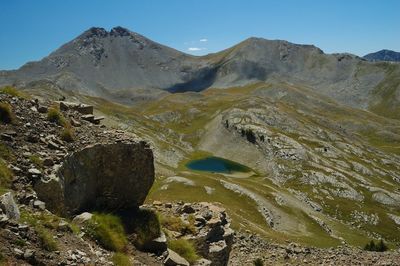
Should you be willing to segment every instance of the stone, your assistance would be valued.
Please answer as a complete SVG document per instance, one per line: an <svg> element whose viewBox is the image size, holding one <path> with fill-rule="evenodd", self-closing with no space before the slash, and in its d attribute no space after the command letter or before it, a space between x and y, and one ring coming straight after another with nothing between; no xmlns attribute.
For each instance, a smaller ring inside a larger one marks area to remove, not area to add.
<svg viewBox="0 0 400 266"><path fill-rule="evenodd" d="M0 196L0 207L2 210L6 215L8 219L15 220L19 220L20 218L20 212L18 206L15 201L13 195L10 193L12 192L8 192Z"/></svg>
<svg viewBox="0 0 400 266"><path fill-rule="evenodd" d="M2 140L7 141L12 141L13 139L14 138L10 135L5 133L1 133L0 136Z"/></svg>
<svg viewBox="0 0 400 266"><path fill-rule="evenodd" d="M80 127L81 125L81 123L72 117L70 118L71 124L72 126L76 127Z"/></svg>
<svg viewBox="0 0 400 266"><path fill-rule="evenodd" d="M43 200L49 210L55 213L67 216L72 216L81 212L98 210L105 211L112 211L136 208L142 205L154 181L154 170L153 155L152 151L145 142L135 142L129 143L119 142L121 143L97 144L85 147L78 151L67 156L58 171L55 178L48 180L39 180L34 187L39 199Z"/></svg>
<svg viewBox="0 0 400 266"><path fill-rule="evenodd" d="M167 250L167 239L164 233L164 232L161 231L161 235L159 237L152 240L147 243L144 244L143 249L149 252L160 254Z"/></svg>
<svg viewBox="0 0 400 266"><path fill-rule="evenodd" d="M57 227L57 230L63 232L72 232L72 230L68 223L67 222L62 220L62 222L61 220Z"/></svg>
<svg viewBox="0 0 400 266"><path fill-rule="evenodd" d="M48 143L47 142L49 148L54 149L60 149L59 145L57 144L51 140L49 140Z"/></svg>
<svg viewBox="0 0 400 266"><path fill-rule="evenodd" d="M229 255L230 251L224 240L220 240L222 241L215 242L210 244L208 258L210 260L213 262L213 265L220 265L222 266L227 265L229 259Z"/></svg>
<svg viewBox="0 0 400 266"><path fill-rule="evenodd" d="M14 248L13 250L16 257L19 258L23 257L24 253L23 251L17 248Z"/></svg>
<svg viewBox="0 0 400 266"><path fill-rule="evenodd" d="M42 174L41 171L35 168L32 168L28 170L28 172L31 176L36 175L37 175L37 176Z"/></svg>
<svg viewBox="0 0 400 266"><path fill-rule="evenodd" d="M39 106L37 109L39 113L47 113L48 109L46 106Z"/></svg>
<svg viewBox="0 0 400 266"><path fill-rule="evenodd" d="M45 158L43 161L43 165L49 167L54 165L54 162L52 158Z"/></svg>
<svg viewBox="0 0 400 266"><path fill-rule="evenodd" d="M31 249L26 249L23 255L24 259L26 260L30 260L34 257L35 251Z"/></svg>
<svg viewBox="0 0 400 266"><path fill-rule="evenodd" d="M78 215L73 218L73 222L79 224L83 224L92 219L93 216L94 215L88 212L85 212Z"/></svg>
<svg viewBox="0 0 400 266"><path fill-rule="evenodd" d="M168 254L167 258L164 261L164 265L169 266L188 266L190 265L188 261L187 260L183 258L175 252L170 249L168 249Z"/></svg>
<svg viewBox="0 0 400 266"><path fill-rule="evenodd" d="M211 266L212 264L212 262L211 261L204 258L202 258L198 260L192 265L197 266Z"/></svg>
<svg viewBox="0 0 400 266"><path fill-rule="evenodd" d="M195 212L194 208L189 204L187 203L183 205L182 210L183 213L191 214Z"/></svg>
<svg viewBox="0 0 400 266"><path fill-rule="evenodd" d="M83 115L82 114L81 119L86 121L93 122L95 117L93 116L95 115L89 114L87 115Z"/></svg>
<svg viewBox="0 0 400 266"><path fill-rule="evenodd" d="M39 200L35 200L33 204L34 207L39 209L41 210L45 210L46 208L46 206L44 202Z"/></svg>

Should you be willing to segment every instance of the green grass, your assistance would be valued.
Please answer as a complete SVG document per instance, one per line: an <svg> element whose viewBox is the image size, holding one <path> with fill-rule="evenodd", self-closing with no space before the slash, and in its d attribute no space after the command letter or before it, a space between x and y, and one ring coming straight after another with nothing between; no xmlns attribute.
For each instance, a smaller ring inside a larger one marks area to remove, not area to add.
<svg viewBox="0 0 400 266"><path fill-rule="evenodd" d="M43 169L43 160L37 155L31 155L29 158L32 163L39 169Z"/></svg>
<svg viewBox="0 0 400 266"><path fill-rule="evenodd" d="M86 226L86 230L89 236L96 240L100 244L105 248L112 251L120 252L124 251L128 243L123 224L122 225L121 219L117 216L110 214L94 213L93 218L87 222Z"/></svg>
<svg viewBox="0 0 400 266"><path fill-rule="evenodd" d="M196 253L195 247L194 247L193 243L188 240L182 238L175 240L171 240L167 243L169 248L177 253L184 258L190 263L194 263L199 257Z"/></svg>
<svg viewBox="0 0 400 266"><path fill-rule="evenodd" d="M66 123L60 133L60 138L64 141L69 142L73 142L75 138L74 131L72 127L67 123Z"/></svg>
<svg viewBox="0 0 400 266"><path fill-rule="evenodd" d="M37 226L36 229L39 239L43 248L48 251L56 251L58 248L57 242L54 240L53 236L54 234L47 229L42 226Z"/></svg>
<svg viewBox="0 0 400 266"><path fill-rule="evenodd" d="M61 126L65 126L66 124L66 120L65 118L59 109L60 108L54 107L50 107L48 110L47 115L47 119L51 122L56 123Z"/></svg>
<svg viewBox="0 0 400 266"><path fill-rule="evenodd" d="M117 252L112 256L111 260L115 266L131 266L132 264L132 263L129 256L123 253Z"/></svg>
<svg viewBox="0 0 400 266"><path fill-rule="evenodd" d="M138 248L142 248L150 241L160 236L161 232L161 227L160 222L158 216L154 211L146 209L140 209L134 213L130 219L129 226L133 231L136 235L135 244Z"/></svg>
<svg viewBox="0 0 400 266"><path fill-rule="evenodd" d="M23 92L22 92L14 87L10 86L5 86L0 89L0 93L5 94L7 94L11 96L27 99L29 98L27 94Z"/></svg>
<svg viewBox="0 0 400 266"><path fill-rule="evenodd" d="M12 110L12 108L10 104L3 102L1 102L0 105L0 122L4 124L9 124L14 122L15 120L15 116Z"/></svg>
<svg viewBox="0 0 400 266"><path fill-rule="evenodd" d="M0 187L8 187L12 179L13 175L12 171L8 168L7 164L0 158Z"/></svg>
<svg viewBox="0 0 400 266"><path fill-rule="evenodd" d="M192 219L188 222L183 221L179 216L161 216L160 218L162 227L163 227L171 231L179 232L183 235L192 234L196 233L196 228L194 225L194 219Z"/></svg>

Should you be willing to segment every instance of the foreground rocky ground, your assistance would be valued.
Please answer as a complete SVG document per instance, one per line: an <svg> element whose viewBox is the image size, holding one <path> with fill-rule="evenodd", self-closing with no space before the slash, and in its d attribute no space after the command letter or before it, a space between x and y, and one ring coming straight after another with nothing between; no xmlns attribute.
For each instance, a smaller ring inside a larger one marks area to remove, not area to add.
<svg viewBox="0 0 400 266"><path fill-rule="evenodd" d="M266 265L400 265L400 251L382 252L369 252L359 249L348 247L343 247L324 249L304 247L294 243L290 243L284 245L268 242L256 236L243 233L235 233L235 243L232 248L231 256L228 265L253 265L255 260L260 259Z"/></svg>
<svg viewBox="0 0 400 266"><path fill-rule="evenodd" d="M55 103L30 100L0 94L0 102L6 102L12 107L15 121L11 124L0 125L2 170L0 206L0 261L6 265L190 265L252 265L257 258L267 265L400 265L400 252L394 251L381 253L369 252L347 247L328 249L309 248L292 243L285 245L269 242L249 232L235 232L230 228L231 220L222 204L205 202L193 203L157 201L140 207L157 213L163 230L160 236L146 243L146 253L134 245L137 233L127 232L128 243L122 251L127 260L123 263L115 257L122 252L105 247L100 241L89 234L86 223L94 220L92 212L123 208L137 207L142 204L152 184L154 176L153 159L147 144L134 135L118 130L107 128L87 118L86 111L70 106L61 111L63 118L68 121L73 139L66 138L63 134L64 126L48 119L48 110ZM171 242L179 240L190 241L196 249L197 255L190 262L172 250ZM93 181L89 176L97 176ZM124 193L128 191L137 191L134 193ZM123 167L127 162L130 167Z"/></svg>

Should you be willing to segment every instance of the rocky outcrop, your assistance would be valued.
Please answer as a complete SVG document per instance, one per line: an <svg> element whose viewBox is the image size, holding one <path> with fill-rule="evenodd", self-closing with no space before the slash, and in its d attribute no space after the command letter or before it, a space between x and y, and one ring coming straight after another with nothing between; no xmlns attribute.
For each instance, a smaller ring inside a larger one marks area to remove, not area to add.
<svg viewBox="0 0 400 266"><path fill-rule="evenodd" d="M154 202L152 206L146 206L154 209L164 217L179 217L184 225L194 226L195 229L188 233L177 232L168 230L171 228L165 228L167 235L172 235L181 238L188 239L194 243L198 255L206 259L201 262L197 263L197 265L204 265L205 260L211 263L206 265L222 266L227 265L233 243L234 232L230 227L230 220L224 208L215 203L202 202L198 203L184 203L180 202L176 203L168 203Z"/></svg>
<svg viewBox="0 0 400 266"><path fill-rule="evenodd" d="M8 192L0 196L0 210L5 214L8 219L17 220L19 220L20 216L20 212L18 207L11 192Z"/></svg>
<svg viewBox="0 0 400 266"><path fill-rule="evenodd" d="M65 215L73 215L84 211L99 210L105 211L110 210L114 211L116 210L136 208L142 204L154 180L154 174L153 155L151 149L143 142L138 143L120 142L121 143L97 144L86 147L67 156L58 171L56 175L47 180L43 179L35 185L35 189L38 194L39 198L46 202L48 208L54 212Z"/></svg>

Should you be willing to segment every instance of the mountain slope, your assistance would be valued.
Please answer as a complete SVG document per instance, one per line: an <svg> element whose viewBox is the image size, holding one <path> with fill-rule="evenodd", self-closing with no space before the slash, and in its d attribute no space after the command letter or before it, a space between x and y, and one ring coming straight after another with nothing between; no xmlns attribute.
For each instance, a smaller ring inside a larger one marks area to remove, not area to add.
<svg viewBox="0 0 400 266"><path fill-rule="evenodd" d="M369 62L351 54L325 54L315 46L294 44L285 41L250 38L224 51L200 57L192 56L154 42L138 34L117 26L109 32L101 28L92 28L58 49L40 61L28 63L18 70L0 72L0 85L13 84L24 88L45 83L63 92L76 92L100 97L127 104L134 104L140 99L157 98L170 92L201 91L211 87L224 88L235 86L242 86L260 81L272 83L286 82L307 87L311 90L328 96L340 103L353 107L372 110L377 113L397 118L400 94L398 74L400 70L400 66L382 62ZM388 95L392 96L387 106Z"/></svg>
<svg viewBox="0 0 400 266"><path fill-rule="evenodd" d="M368 54L363 57L364 58L370 61L385 61L400 62L400 53L390 50L383 49L385 50L380 50L380 51Z"/></svg>

